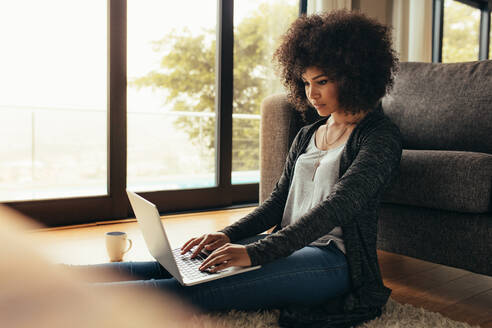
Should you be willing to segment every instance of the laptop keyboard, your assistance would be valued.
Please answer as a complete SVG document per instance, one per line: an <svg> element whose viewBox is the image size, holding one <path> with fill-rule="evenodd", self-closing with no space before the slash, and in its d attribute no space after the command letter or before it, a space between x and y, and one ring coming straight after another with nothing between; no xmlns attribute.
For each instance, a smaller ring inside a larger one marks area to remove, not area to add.
<svg viewBox="0 0 492 328"><path fill-rule="evenodd" d="M182 249L178 248L173 250L173 254L176 260L177 265L182 275L187 278L195 280L200 278L207 277L214 273L206 271L200 271L199 268L201 264L206 258L208 254L203 252L199 253L194 259L190 258L191 255L195 248L194 248L185 254L181 255L181 250Z"/></svg>

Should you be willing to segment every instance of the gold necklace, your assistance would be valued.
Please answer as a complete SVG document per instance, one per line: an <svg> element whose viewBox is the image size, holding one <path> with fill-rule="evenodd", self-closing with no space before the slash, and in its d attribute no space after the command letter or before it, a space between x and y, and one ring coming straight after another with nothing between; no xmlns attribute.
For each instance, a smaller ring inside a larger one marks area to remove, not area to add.
<svg viewBox="0 0 492 328"><path fill-rule="evenodd" d="M326 143L327 147L329 147L334 144L344 135L348 128L346 125L345 128L343 130L337 137L333 142L329 143L326 141L326 137L328 128L328 121L327 121L324 133L322 140ZM316 174L317 170L320 165L321 155L322 151L319 147L318 150L318 157L316 162L314 165L314 169L312 179L313 182Z"/></svg>

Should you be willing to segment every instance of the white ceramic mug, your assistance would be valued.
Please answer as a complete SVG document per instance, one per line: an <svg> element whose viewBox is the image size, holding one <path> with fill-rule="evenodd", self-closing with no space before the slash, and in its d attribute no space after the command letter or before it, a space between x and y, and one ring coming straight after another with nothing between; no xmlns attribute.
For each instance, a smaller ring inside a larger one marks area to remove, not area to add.
<svg viewBox="0 0 492 328"><path fill-rule="evenodd" d="M118 231L114 231L112 232L106 232L105 236L106 246L109 258L111 262L117 262L122 261L124 254L130 250L132 246L132 241L128 237L126 233Z"/></svg>

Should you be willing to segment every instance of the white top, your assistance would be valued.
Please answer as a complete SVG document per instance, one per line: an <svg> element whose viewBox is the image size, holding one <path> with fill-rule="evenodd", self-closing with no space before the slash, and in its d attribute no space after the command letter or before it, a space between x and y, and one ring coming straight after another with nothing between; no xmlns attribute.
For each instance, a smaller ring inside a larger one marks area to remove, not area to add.
<svg viewBox="0 0 492 328"><path fill-rule="evenodd" d="M297 220L323 200L329 195L333 186L338 179L341 154L344 148L345 143L335 148L323 151L318 149L315 144L315 133L314 133L304 153L300 155L295 165L293 177L285 207L281 224L282 228L289 225ZM332 231L313 242L309 245L318 246L327 246L332 240L341 251L345 253L345 248L343 238L343 232L341 227L335 227ZM319 159L319 165L313 178L313 174Z"/></svg>

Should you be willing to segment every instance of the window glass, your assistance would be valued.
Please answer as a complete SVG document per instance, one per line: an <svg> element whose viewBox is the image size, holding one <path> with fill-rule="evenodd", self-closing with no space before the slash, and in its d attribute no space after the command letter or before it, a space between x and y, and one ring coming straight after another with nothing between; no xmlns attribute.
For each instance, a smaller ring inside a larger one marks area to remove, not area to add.
<svg viewBox="0 0 492 328"><path fill-rule="evenodd" d="M99 195L107 195L107 112L106 108L107 58L107 1L95 0L78 1L55 0L42 1L32 0L0 1L0 73L0 182L0 201L27 200Z"/></svg>
<svg viewBox="0 0 492 328"><path fill-rule="evenodd" d="M128 84L127 92L128 130L128 141L127 184L130 189L143 191L198 188L216 186L215 164L216 153L215 144L215 77L216 17L217 5L215 0L160 1L138 0L128 0L127 64Z"/></svg>
<svg viewBox="0 0 492 328"><path fill-rule="evenodd" d="M479 40L480 10L454 0L446 0L444 4L443 38L442 43L442 62L453 62L474 61L478 60Z"/></svg>
<svg viewBox="0 0 492 328"><path fill-rule="evenodd" d="M234 2L234 50L233 131L232 184L249 183L257 183L259 179L259 138L260 116L260 104L266 96L284 91L279 79L275 73L272 61L272 55L278 45L280 36L286 31L288 26L298 17L299 1L295 0L284 1L278 0L258 0Z"/></svg>

